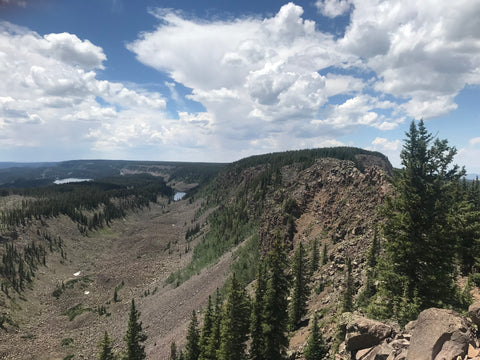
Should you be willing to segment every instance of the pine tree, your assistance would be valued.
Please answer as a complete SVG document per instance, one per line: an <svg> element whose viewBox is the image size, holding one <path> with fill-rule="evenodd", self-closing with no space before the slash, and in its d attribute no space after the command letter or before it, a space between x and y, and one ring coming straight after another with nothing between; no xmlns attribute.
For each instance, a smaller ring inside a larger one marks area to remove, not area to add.
<svg viewBox="0 0 480 360"><path fill-rule="evenodd" d="M381 305L383 313L377 315L389 317L397 315L403 298L413 300L415 296L419 304L418 309L445 304L453 304L455 300L452 295L456 293L455 288L455 259L458 235L458 230L455 223L457 217L458 205L455 198L455 190L464 171L452 162L457 149L448 146L447 140L434 139L427 131L422 120L417 125L412 121L401 155L403 168L394 181L395 196L387 199L383 210L386 220L382 229L385 240L385 255L379 265L380 286L378 290L376 303Z"/></svg>
<svg viewBox="0 0 480 360"><path fill-rule="evenodd" d="M326 265L328 261L328 251L327 244L325 243L323 248L322 257L322 263L320 264L325 265Z"/></svg>
<svg viewBox="0 0 480 360"><path fill-rule="evenodd" d="M313 241L312 248L312 252L310 264L310 273L312 274L316 271L318 270L319 266L320 259L320 255L318 245L318 240L316 237Z"/></svg>
<svg viewBox="0 0 480 360"><path fill-rule="evenodd" d="M127 333L124 338L126 345L126 352L124 358L126 360L140 360L146 358L146 354L142 343L146 341L147 335L143 332L142 328L142 324L139 320L140 316L140 312L136 309L134 299L132 299L130 310Z"/></svg>
<svg viewBox="0 0 480 360"><path fill-rule="evenodd" d="M221 332L221 342L219 352L219 358L223 360L241 360L246 359L246 342L248 338L250 311L250 304L245 290L236 279L235 274L233 274L227 297L222 311Z"/></svg>
<svg viewBox="0 0 480 360"><path fill-rule="evenodd" d="M258 268L256 288L255 289L255 298L252 305L251 322L250 327L251 337L250 354L251 360L264 360L264 352L265 344L263 330L263 323L265 322L264 315L266 285L265 274L266 269L263 262L261 261Z"/></svg>
<svg viewBox="0 0 480 360"><path fill-rule="evenodd" d="M214 314L213 312L211 296L209 296L205 313L204 318L203 325L199 342L200 353L199 356L199 360L210 360L209 351L209 345L211 341L213 327L214 325Z"/></svg>
<svg viewBox="0 0 480 360"><path fill-rule="evenodd" d="M207 344L205 354L204 353L205 359L212 360L218 360L217 352L220 347L220 326L222 318L222 301L219 289L217 288L216 292L215 301L213 308L212 319L212 326L211 335Z"/></svg>
<svg viewBox="0 0 480 360"><path fill-rule="evenodd" d="M176 343L174 342L171 343L170 352L170 356L169 360L178 360L177 354L177 350Z"/></svg>
<svg viewBox="0 0 480 360"><path fill-rule="evenodd" d="M353 299L354 291L353 286L352 267L350 258L347 257L346 264L347 268L345 276L345 289L343 293L342 310L342 312L349 312L353 311Z"/></svg>
<svg viewBox="0 0 480 360"><path fill-rule="evenodd" d="M98 360L115 360L116 358L115 354L113 352L113 341L109 336L106 330L102 339L98 344L98 349L99 347L100 351L97 357Z"/></svg>
<svg viewBox="0 0 480 360"><path fill-rule="evenodd" d="M198 327L198 322L197 317L195 311L192 312L191 320L187 332L187 338L186 336L187 343L185 349L186 353L185 354L185 360L198 360L200 352L199 343L199 339L200 337Z"/></svg>
<svg viewBox="0 0 480 360"><path fill-rule="evenodd" d="M286 272L288 265L287 255L284 243L280 239L278 235L274 242L272 251L268 254L267 261L269 270L265 298L264 319L267 319L263 324L263 330L265 343L264 356L265 360L278 360L283 358L288 342L286 334L288 322L288 297L290 280Z"/></svg>
<svg viewBox="0 0 480 360"><path fill-rule="evenodd" d="M312 327L310 336L307 343L304 354L306 360L322 360L326 358L327 352L320 329L318 325L317 315L314 314Z"/></svg>
<svg viewBox="0 0 480 360"><path fill-rule="evenodd" d="M307 303L310 291L309 284L308 285L309 279L308 272L306 268L306 254L302 243L300 242L294 254L292 268L293 282L292 297L289 310L289 329L292 331L296 329L301 319L307 312Z"/></svg>

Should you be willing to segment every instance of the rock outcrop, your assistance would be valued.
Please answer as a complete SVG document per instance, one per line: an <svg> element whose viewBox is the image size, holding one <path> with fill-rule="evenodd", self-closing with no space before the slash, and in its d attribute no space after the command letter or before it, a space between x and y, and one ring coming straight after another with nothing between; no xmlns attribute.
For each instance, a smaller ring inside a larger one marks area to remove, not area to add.
<svg viewBox="0 0 480 360"><path fill-rule="evenodd" d="M450 310L431 308L421 312L413 328L411 342L408 351L407 360L429 359L436 360L455 360L460 356L462 360L467 353L469 343L474 343L473 335L471 329L472 324L467 321L467 319L455 312Z"/></svg>
<svg viewBox="0 0 480 360"><path fill-rule="evenodd" d="M348 313L343 314L341 325L346 334L344 343L340 346L340 350L335 359L340 360L464 360L471 359L480 360L480 350L474 335L474 325L470 320L451 310L432 308L422 311L417 319L406 325L403 332L399 331L399 327L389 324L367 319L361 316Z"/></svg>

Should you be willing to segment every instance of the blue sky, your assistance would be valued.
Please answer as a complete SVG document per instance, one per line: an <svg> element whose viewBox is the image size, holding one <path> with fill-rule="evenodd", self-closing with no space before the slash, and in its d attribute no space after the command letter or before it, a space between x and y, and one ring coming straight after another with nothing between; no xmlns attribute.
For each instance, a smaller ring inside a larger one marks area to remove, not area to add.
<svg viewBox="0 0 480 360"><path fill-rule="evenodd" d="M282 150L347 145L382 151L398 167L402 140L411 120L423 118L429 131L447 140L458 148L457 162L466 166L469 173L480 173L480 0L467 1L325 0L289 2L271 1L214 1L38 0L34 1L0 0L0 161L51 161L92 158L203 161L233 161L249 155Z"/></svg>

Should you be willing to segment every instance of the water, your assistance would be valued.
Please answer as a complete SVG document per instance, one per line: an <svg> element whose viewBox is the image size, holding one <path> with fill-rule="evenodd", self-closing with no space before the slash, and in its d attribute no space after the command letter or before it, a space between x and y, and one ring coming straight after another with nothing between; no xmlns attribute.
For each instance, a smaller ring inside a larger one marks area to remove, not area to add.
<svg viewBox="0 0 480 360"><path fill-rule="evenodd" d="M80 182L93 181L93 179L89 179L75 178L66 178L64 179L55 180L54 183L57 184L62 184L71 183Z"/></svg>
<svg viewBox="0 0 480 360"><path fill-rule="evenodd" d="M178 201L183 199L186 194L185 192L176 192L174 195L174 201Z"/></svg>

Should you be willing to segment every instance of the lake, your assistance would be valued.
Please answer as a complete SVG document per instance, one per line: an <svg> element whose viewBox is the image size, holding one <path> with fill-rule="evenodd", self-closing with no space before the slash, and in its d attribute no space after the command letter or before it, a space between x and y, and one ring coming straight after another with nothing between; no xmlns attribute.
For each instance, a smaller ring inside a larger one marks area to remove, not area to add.
<svg viewBox="0 0 480 360"><path fill-rule="evenodd" d="M54 183L57 184L62 184L71 183L80 182L93 181L93 179L89 179L73 178L66 178L64 179L55 180Z"/></svg>

